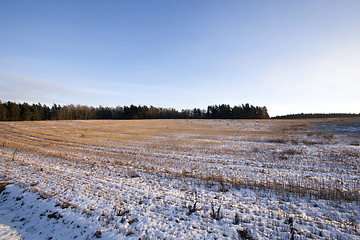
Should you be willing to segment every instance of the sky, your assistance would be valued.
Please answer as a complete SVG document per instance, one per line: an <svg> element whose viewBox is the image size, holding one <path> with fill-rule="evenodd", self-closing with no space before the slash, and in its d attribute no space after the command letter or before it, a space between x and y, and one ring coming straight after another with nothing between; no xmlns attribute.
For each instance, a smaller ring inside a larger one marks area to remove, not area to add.
<svg viewBox="0 0 360 240"><path fill-rule="evenodd" d="M214 1L210 0L195 0L173 1L169 0L101 1L54 1L0 0L0 101L39 103L51 106L55 103L63 105L72 104L115 107L133 104L181 109L201 108L206 109L208 105L221 104L239 105L247 103L257 106L266 106L271 116L300 113L360 113L360 0L304 0L300 1L276 0L241 1L237 0Z"/></svg>

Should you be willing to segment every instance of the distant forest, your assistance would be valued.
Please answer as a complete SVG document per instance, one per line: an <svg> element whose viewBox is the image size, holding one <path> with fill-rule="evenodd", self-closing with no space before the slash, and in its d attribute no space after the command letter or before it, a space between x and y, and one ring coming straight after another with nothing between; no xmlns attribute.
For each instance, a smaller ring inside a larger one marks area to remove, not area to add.
<svg viewBox="0 0 360 240"><path fill-rule="evenodd" d="M280 116L273 117L272 119L302 119L321 118L343 118L356 117L360 117L360 114L356 114L338 113L331 113L327 114L323 113L312 113L306 114L303 113L299 114L295 114Z"/></svg>
<svg viewBox="0 0 360 240"><path fill-rule="evenodd" d="M100 107L92 107L80 105L68 105L62 106L54 104L51 108L45 105L24 103L20 104L9 101L5 103L0 102L0 121L28 121L51 120L76 120L99 119L268 119L269 117L266 107L260 107L247 104L231 107L226 104L208 106L206 111L198 108L190 109L179 111L173 108L159 108L151 106L119 106L114 108L98 106Z"/></svg>

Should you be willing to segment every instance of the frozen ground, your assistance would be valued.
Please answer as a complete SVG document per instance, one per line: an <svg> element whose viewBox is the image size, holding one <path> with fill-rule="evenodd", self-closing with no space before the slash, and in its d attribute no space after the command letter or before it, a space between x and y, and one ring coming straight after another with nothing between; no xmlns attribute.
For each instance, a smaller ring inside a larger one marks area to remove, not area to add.
<svg viewBox="0 0 360 240"><path fill-rule="evenodd" d="M0 194L0 222L14 229L25 239L140 239L290 239L292 234L297 239L360 239L359 228L359 146L355 142L359 139L350 134L337 133L332 126L339 123L292 121L219 121L78 121L23 123L7 123L0 125L0 132L3 141L0 158L1 180L14 182Z"/></svg>
<svg viewBox="0 0 360 240"><path fill-rule="evenodd" d="M69 209L63 209L60 207L56 207L53 201L39 198L39 195L35 193L27 191L15 185L9 185L2 195L0 203L0 222L5 223L1 225L0 232L0 239L91 239L95 235L97 228L101 228L100 224L93 224L81 215ZM115 239L115 237L107 235L106 239Z"/></svg>

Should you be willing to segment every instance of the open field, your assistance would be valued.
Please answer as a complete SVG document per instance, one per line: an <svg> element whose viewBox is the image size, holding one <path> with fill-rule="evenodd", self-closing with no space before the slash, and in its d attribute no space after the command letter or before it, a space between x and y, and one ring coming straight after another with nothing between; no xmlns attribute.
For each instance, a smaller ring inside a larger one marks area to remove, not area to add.
<svg viewBox="0 0 360 240"><path fill-rule="evenodd" d="M290 239L292 234L295 239L360 239L360 128L359 119L323 120L150 120L116 121L57 121L35 122L0 122L0 180L12 182L24 190L11 186L8 194L3 194L0 206L13 206L14 211L26 211L28 206L25 195L31 198L31 191L39 195L39 202L54 203L56 207L45 209L40 207L21 221L22 217L11 219L22 235L26 237L28 226L32 226L32 234L39 234L40 229L45 236L62 239L62 236L31 225L31 216L39 218L37 225L41 224L41 214L53 217L44 218L48 221L61 222L66 227L77 225L75 230L66 232L67 237L83 239L94 237L113 239L131 238L136 239L237 239L242 237L246 239ZM9 197L18 192L17 201ZM62 217L57 219L55 212Z"/></svg>

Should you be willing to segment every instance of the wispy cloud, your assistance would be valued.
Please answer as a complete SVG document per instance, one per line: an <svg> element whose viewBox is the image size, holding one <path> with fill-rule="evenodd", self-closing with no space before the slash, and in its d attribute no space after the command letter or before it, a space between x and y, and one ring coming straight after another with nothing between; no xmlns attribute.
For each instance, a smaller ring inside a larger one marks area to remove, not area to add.
<svg viewBox="0 0 360 240"><path fill-rule="evenodd" d="M19 102L30 102L37 103L37 102L49 104L56 103L62 103L67 104L69 100L64 99L70 99L86 97L83 92L57 82L53 82L48 80L39 79L27 76L17 74L9 73L0 73L0 92L1 100L5 101L9 100Z"/></svg>

